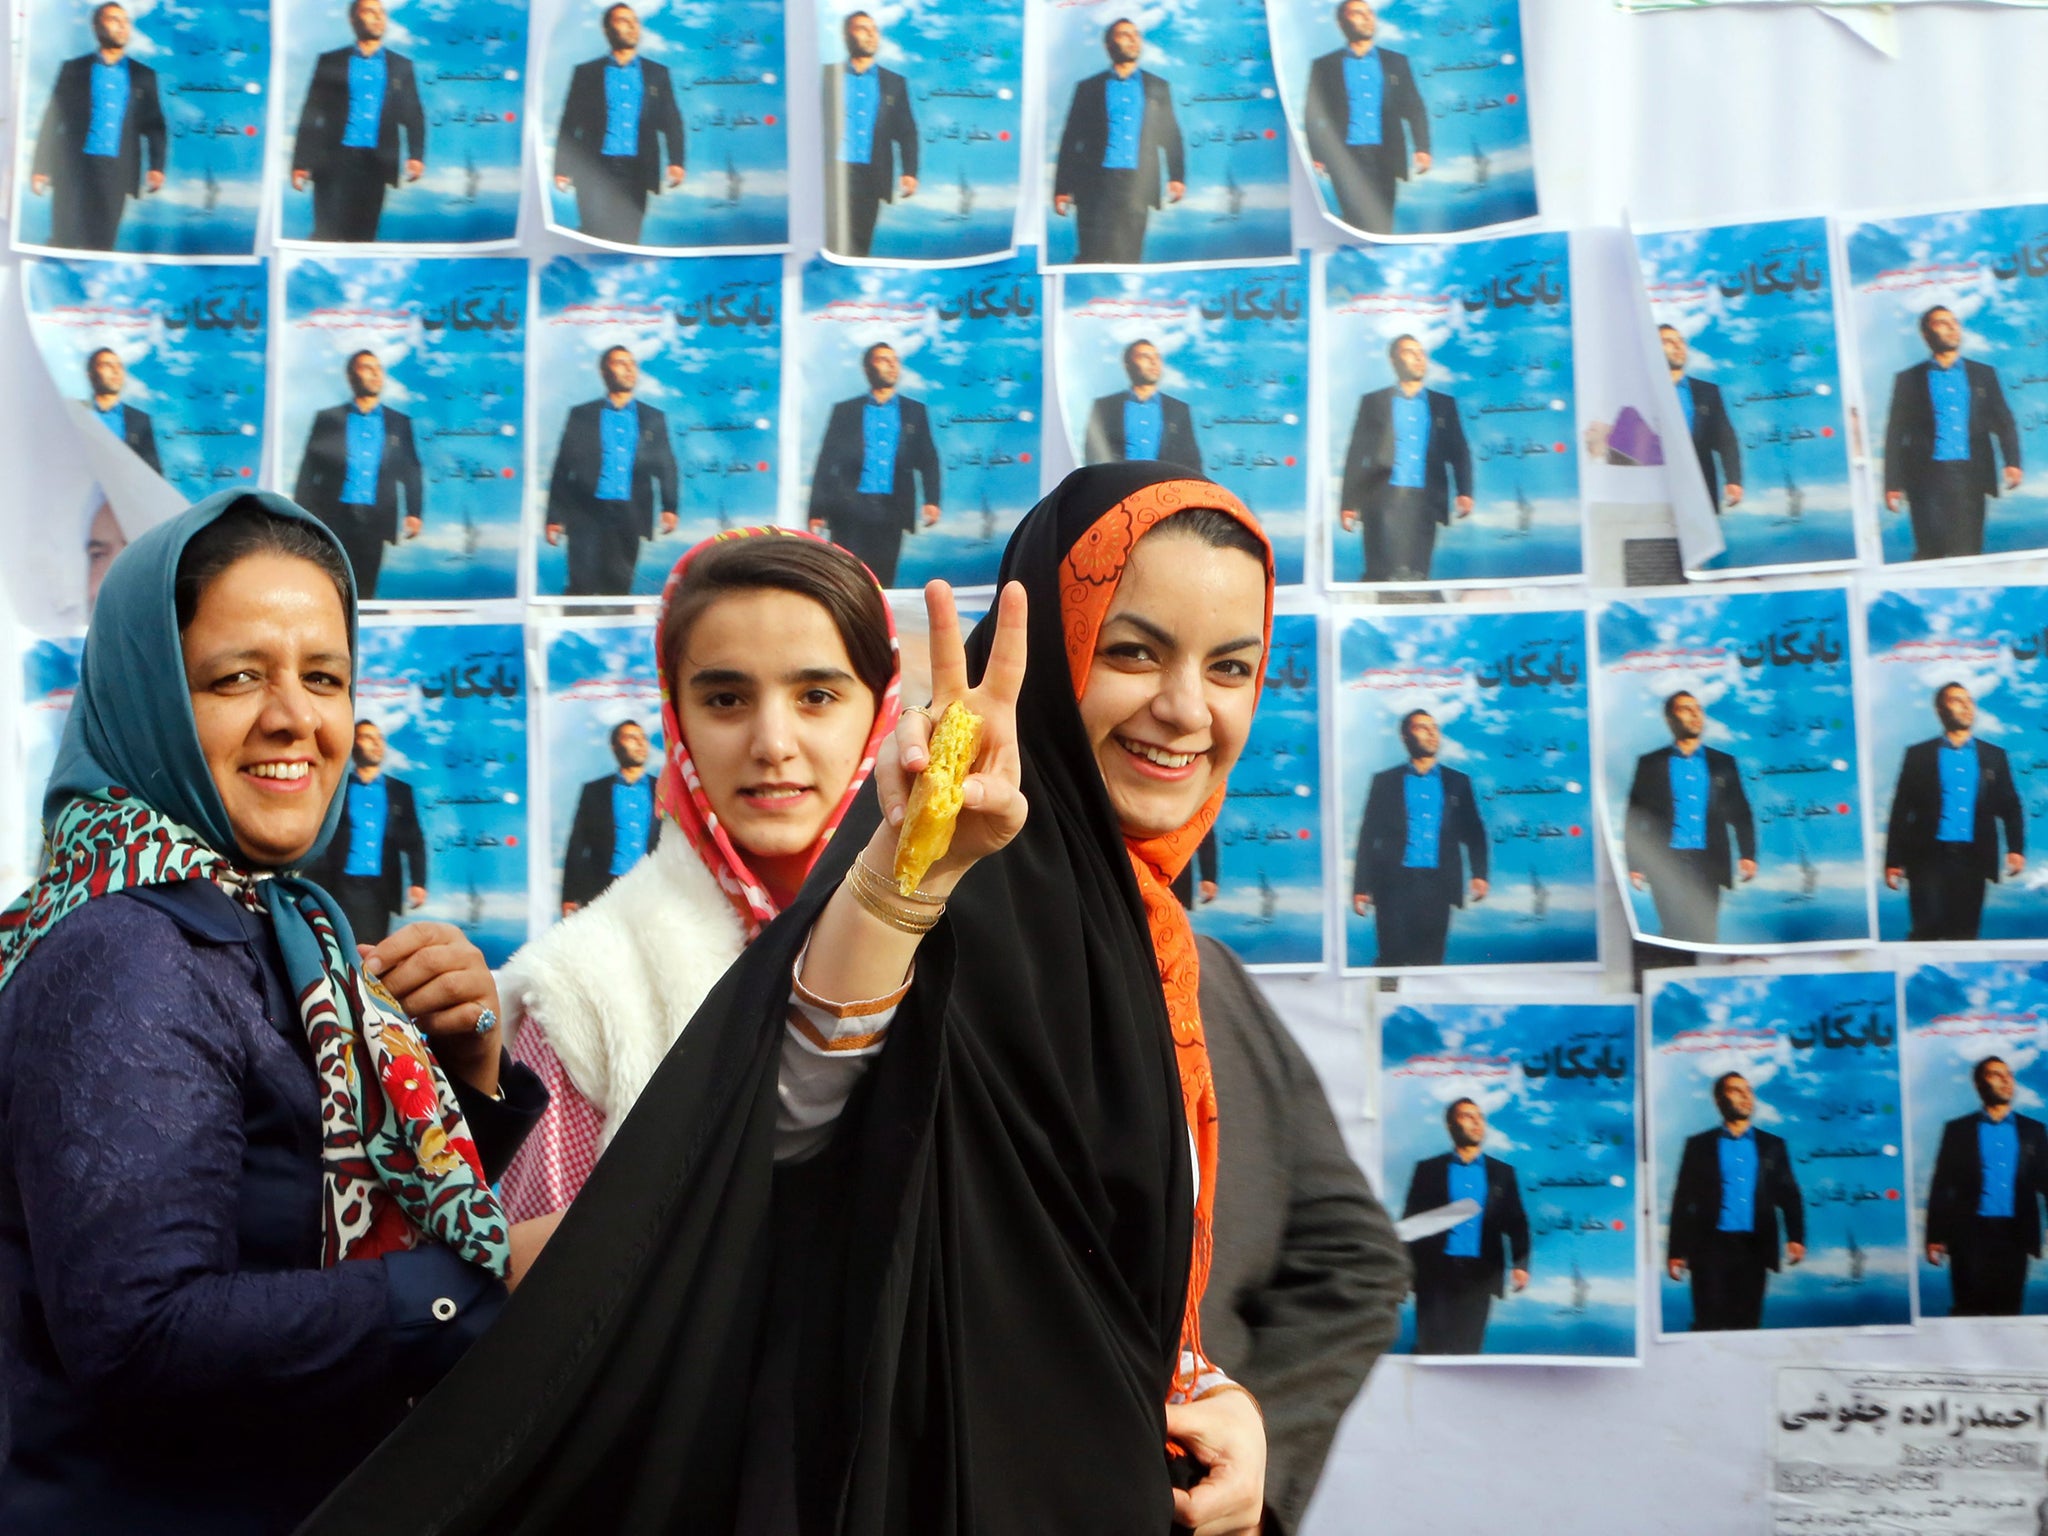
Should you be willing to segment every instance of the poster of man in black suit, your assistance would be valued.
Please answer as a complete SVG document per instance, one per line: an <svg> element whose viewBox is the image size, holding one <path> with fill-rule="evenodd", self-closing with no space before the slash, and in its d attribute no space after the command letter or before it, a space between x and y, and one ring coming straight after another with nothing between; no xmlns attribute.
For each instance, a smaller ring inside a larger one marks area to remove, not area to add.
<svg viewBox="0 0 2048 1536"><path fill-rule="evenodd" d="M1414 710L1402 719L1399 729L1408 762L1376 774L1371 782L1359 831L1354 870L1353 910L1362 918L1377 910L1378 967L1443 965L1452 908L1484 900L1489 890L1489 844L1470 776L1440 763L1441 729L1428 711Z"/></svg>
<svg viewBox="0 0 2048 1536"><path fill-rule="evenodd" d="M1149 211L1162 207L1160 182L1163 173L1166 203L1179 203L1186 191L1185 149L1167 81L1138 68L1143 39L1134 21L1118 18L1103 33L1111 68L1079 82L1072 97L1055 164L1053 212L1076 217L1077 264L1132 264L1141 263Z"/></svg>
<svg viewBox="0 0 2048 1536"><path fill-rule="evenodd" d="M1690 349L1683 335L1673 325L1658 326L1660 344L1688 426L1690 439L1707 486L1709 500L1717 514L1724 508L1738 507L1743 497L1741 446L1717 384L1686 375Z"/></svg>
<svg viewBox="0 0 2048 1536"><path fill-rule="evenodd" d="M939 459L924 403L897 394L902 364L893 346L878 342L862 354L868 392L833 405L814 471L809 502L810 531L824 534L863 561L885 588L894 586L903 533L915 531L920 506L926 528L940 520L942 479Z"/></svg>
<svg viewBox="0 0 2048 1536"><path fill-rule="evenodd" d="M632 7L617 3L604 12L602 25L609 53L577 65L572 75L556 140L554 179L559 190L575 189L580 230L591 237L626 244L638 244L648 195L681 187L685 178L685 134L671 74L665 65L638 55L642 28Z"/></svg>
<svg viewBox="0 0 2048 1536"><path fill-rule="evenodd" d="M1340 496L1340 522L1346 532L1363 527L1366 582L1421 581L1429 577L1438 527L1450 525L1454 506L1457 518L1468 518L1474 509L1472 458L1454 396L1424 387L1429 356L1417 338L1402 334L1388 346L1396 384L1361 396L1346 454Z"/></svg>
<svg viewBox="0 0 2048 1536"><path fill-rule="evenodd" d="M1486 1131L1484 1114L1473 1100L1463 1097L1446 1108L1445 1123L1453 1147L1450 1152L1418 1162L1412 1173L1402 1219L1441 1208L1462 1197L1478 1200L1480 1212L1453 1229L1408 1243L1413 1264L1416 1305L1415 1355L1475 1355L1481 1353L1492 1298L1527 1288L1532 1238L1513 1166L1481 1151Z"/></svg>
<svg viewBox="0 0 2048 1536"><path fill-rule="evenodd" d="M93 11L91 24L97 49L61 64L42 119L32 162L31 190L52 196L51 246L93 250L114 250L126 200L161 190L166 176L167 134L155 69L126 57L133 26L125 7L110 0Z"/></svg>
<svg viewBox="0 0 2048 1536"><path fill-rule="evenodd" d="M292 189L299 192L313 185L313 239L331 241L375 240L387 189L418 181L425 171L426 121L412 60L384 46L387 21L383 0L353 0L347 15L356 43L319 54L302 109L293 151Z"/></svg>
<svg viewBox="0 0 2048 1536"><path fill-rule="evenodd" d="M1674 743L1639 757L1627 802L1623 853L1631 885L1652 895L1661 937L1695 943L1717 943L1720 891L1733 888L1735 873L1746 883L1757 874L1755 822L1735 759L1728 753L1703 745L1704 711L1693 693L1681 691L1665 700L1664 717Z"/></svg>
<svg viewBox="0 0 2048 1536"><path fill-rule="evenodd" d="M1781 1261L1797 1266L1805 1257L1804 1203L1784 1139L1754 1127L1755 1093L1744 1075L1731 1071L1714 1080L1712 1094L1723 1124L1689 1137L1684 1146L1669 1219L1667 1273L1674 1282L1690 1276L1693 1307L1692 1332L1746 1330L1760 1328L1767 1273L1779 1271Z"/></svg>
<svg viewBox="0 0 2048 1536"><path fill-rule="evenodd" d="M364 349L350 356L345 367L352 398L350 403L325 408L314 416L292 496L299 504L334 530L352 564L360 598L374 599L385 545L398 543L402 497L404 537L417 538L423 526L423 478L410 417L380 403L386 376L377 354Z"/></svg>
<svg viewBox="0 0 2048 1536"><path fill-rule="evenodd" d="M1432 163L1428 115L1406 55L1376 46L1377 16L1367 0L1341 0L1334 15L1346 46L1315 58L1310 70L1304 129L1314 169L1329 176L1344 224L1368 233L1393 233L1398 182L1429 173Z"/></svg>
<svg viewBox="0 0 2048 1536"><path fill-rule="evenodd" d="M344 782L344 809L329 845L310 874L335 898L359 943L377 944L389 935L392 917L424 906L427 899L427 852L411 785L383 773L387 745L380 727L366 718L355 723L352 772Z"/></svg>
<svg viewBox="0 0 2048 1536"><path fill-rule="evenodd" d="M2000 495L2001 475L2004 490L2018 489L2023 477L2019 432L1994 367L1961 357L1962 326L1950 309L1938 305L1922 314L1918 326L1931 358L1895 374L1887 421L1883 466L1885 507L1892 513L1907 505L1914 534L1914 560L1983 554L1986 498Z"/></svg>
<svg viewBox="0 0 2048 1536"><path fill-rule="evenodd" d="M2015 1078L2009 1063L1994 1055L1977 1062L1971 1077L1982 1109L1945 1122L1927 1199L1924 1254L1931 1265L1950 1267L1953 1316L2020 1316L2029 1259L2042 1253L2042 1202L2048 1199L2048 1126L2013 1109Z"/></svg>
<svg viewBox="0 0 2048 1536"><path fill-rule="evenodd" d="M561 891L561 913L566 916L597 898L640 857L652 852L659 835L659 816L655 814L654 785L646 773L651 749L645 730L638 721L626 720L613 727L609 742L618 770L585 783L580 790L566 848ZM638 796L646 825L644 836L621 841L618 810L621 794Z"/></svg>
<svg viewBox="0 0 2048 1536"><path fill-rule="evenodd" d="M1188 403L1160 390L1165 365L1157 345L1142 338L1125 347L1122 360L1130 388L1097 398L1091 407L1086 436L1086 463L1093 464L1138 459L1151 459L1181 465L1199 474L1203 467Z"/></svg>
<svg viewBox="0 0 2048 1536"><path fill-rule="evenodd" d="M545 535L550 546L568 538L568 595L623 595L631 592L640 542L673 532L678 523L679 475L664 411L633 397L638 383L637 359L623 345L610 348L598 359L605 395L573 407L568 415L549 484Z"/></svg>
<svg viewBox="0 0 2048 1536"><path fill-rule="evenodd" d="M1214 901L1220 892L1220 863L1215 830L1213 826L1199 844L1194 861L1185 866L1171 884L1171 890L1184 908L1193 912L1198 900L1203 906Z"/></svg>
<svg viewBox="0 0 2048 1536"><path fill-rule="evenodd" d="M90 403L102 422L148 465L153 472L162 473L151 417L146 412L121 400L127 378L125 366L112 348L101 348L92 353L85 366L90 393Z"/></svg>
<svg viewBox="0 0 2048 1536"><path fill-rule="evenodd" d="M859 257L869 256L881 204L915 196L918 183L920 144L909 88L903 76L877 64L881 33L872 15L860 10L846 17L842 29L847 61L823 67L823 151L826 204L825 248L838 254Z"/></svg>
<svg viewBox="0 0 2048 1536"><path fill-rule="evenodd" d="M1954 681L1937 690L1933 704L1942 734L1906 749L1894 793L1886 840L1885 881L1890 890L1906 884L1911 915L1910 941L1973 940L1979 936L1986 884L2000 881L1999 827L2005 832L2004 876L2017 877L2025 868L2025 815L2005 749L1974 737L1974 699L1967 688Z"/></svg>

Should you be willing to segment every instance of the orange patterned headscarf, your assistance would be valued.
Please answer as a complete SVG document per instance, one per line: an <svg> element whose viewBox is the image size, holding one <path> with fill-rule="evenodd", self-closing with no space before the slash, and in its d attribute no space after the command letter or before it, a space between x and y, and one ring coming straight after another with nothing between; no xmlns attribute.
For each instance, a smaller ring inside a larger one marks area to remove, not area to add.
<svg viewBox="0 0 2048 1536"><path fill-rule="evenodd" d="M1218 1139L1217 1101L1199 1006L1199 958L1189 917L1170 887L1215 823L1226 792L1219 786L1190 821L1174 831L1151 839L1127 835L1125 842L1144 905L1171 1028L1185 1115L1194 1141L1198 1179L1193 1249L1182 1329L1182 1354L1193 1356L1193 1370L1176 1378L1176 1388L1186 1388L1208 1365L1201 1346L1199 1314L1212 1262ZM1255 535L1266 549L1266 598L1263 629L1269 644L1272 624L1273 562L1270 545L1256 519L1236 497L1209 482L1186 478L1145 485L1109 509L1071 547L1060 568L1061 627L1076 699L1084 696L1099 634L1137 541L1168 517L1200 508L1223 511ZM1264 686L1264 653L1254 689Z"/></svg>

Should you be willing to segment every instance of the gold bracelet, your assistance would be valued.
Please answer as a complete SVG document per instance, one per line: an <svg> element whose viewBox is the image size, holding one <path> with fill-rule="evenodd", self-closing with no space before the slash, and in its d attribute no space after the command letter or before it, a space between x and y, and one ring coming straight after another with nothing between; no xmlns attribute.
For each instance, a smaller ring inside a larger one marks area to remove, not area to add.
<svg viewBox="0 0 2048 1536"><path fill-rule="evenodd" d="M871 888L862 874L853 872L861 867L856 863L845 882L859 904L877 919L902 932L920 936L928 932L943 914L943 907L924 912L909 911L883 898ZM893 886L888 888L893 897L895 890Z"/></svg>
<svg viewBox="0 0 2048 1536"><path fill-rule="evenodd" d="M854 863L861 871L866 880L876 887L885 890L898 899L943 910L948 898L935 895L921 888L904 897L892 876L886 875L865 864L864 854L857 854Z"/></svg>

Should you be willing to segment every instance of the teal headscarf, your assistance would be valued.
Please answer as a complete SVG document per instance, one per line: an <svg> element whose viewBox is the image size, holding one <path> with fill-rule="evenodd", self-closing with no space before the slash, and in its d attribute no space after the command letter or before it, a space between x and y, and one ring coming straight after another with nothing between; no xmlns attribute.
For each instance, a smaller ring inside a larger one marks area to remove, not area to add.
<svg viewBox="0 0 2048 1536"><path fill-rule="evenodd" d="M93 899L127 889L205 878L270 920L319 1073L325 1204L323 1263L378 1255L431 1237L499 1275L507 1272L509 1228L486 1180L455 1096L423 1038L391 995L357 965L349 926L325 891L297 874L249 868L200 745L183 660L175 597L178 566L192 540L230 510L247 507L307 526L341 552L332 532L286 498L267 493L228 492L209 498L139 538L114 561L105 578L81 659L80 678L44 805L47 834L44 866L34 885L0 916L0 989L6 986L39 940L69 913ZM314 854L332 837L344 803L339 793L328 806ZM346 602L352 654L356 635L354 602Z"/></svg>

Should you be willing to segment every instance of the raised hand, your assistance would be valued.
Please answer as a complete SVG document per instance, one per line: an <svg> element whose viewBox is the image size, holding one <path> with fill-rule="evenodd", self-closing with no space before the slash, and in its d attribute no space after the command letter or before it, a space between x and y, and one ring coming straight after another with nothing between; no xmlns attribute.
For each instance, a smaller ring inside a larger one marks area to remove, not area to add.
<svg viewBox="0 0 2048 1536"><path fill-rule="evenodd" d="M1025 674L1027 641L1027 597L1022 585L1012 582L1001 592L997 612L997 631L981 686L969 688L963 638L951 587L936 580L926 586L933 697L929 710L935 719L956 700L983 719L982 741L975 765L963 788L964 805L948 852L927 875L925 888L943 893L979 859L1002 848L1022 830L1028 809L1020 788L1021 760L1017 742L1016 705ZM912 778L927 765L932 721L920 713L906 712L879 752L874 776L887 824L893 829L901 824Z"/></svg>

